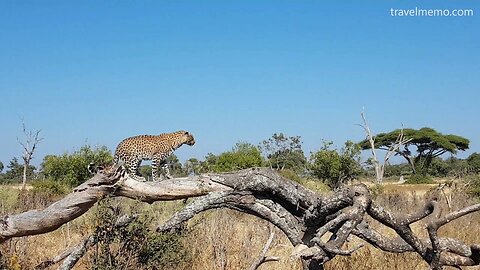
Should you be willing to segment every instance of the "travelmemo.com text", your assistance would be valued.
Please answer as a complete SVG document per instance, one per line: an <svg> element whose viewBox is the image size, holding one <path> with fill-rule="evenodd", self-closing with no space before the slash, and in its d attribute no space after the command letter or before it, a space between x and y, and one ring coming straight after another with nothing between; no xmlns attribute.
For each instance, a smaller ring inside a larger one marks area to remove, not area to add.
<svg viewBox="0 0 480 270"><path fill-rule="evenodd" d="M407 17L463 17L470 17L474 15L473 9L424 9L415 7L411 9L398 9L390 8L390 16Z"/></svg>

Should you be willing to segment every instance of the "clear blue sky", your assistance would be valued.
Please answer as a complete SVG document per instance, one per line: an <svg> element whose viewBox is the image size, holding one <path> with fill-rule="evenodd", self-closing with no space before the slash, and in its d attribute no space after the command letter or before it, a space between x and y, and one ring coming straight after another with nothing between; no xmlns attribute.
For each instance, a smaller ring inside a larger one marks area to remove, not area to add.
<svg viewBox="0 0 480 270"><path fill-rule="evenodd" d="M480 5L478 1L287 1L8 1L2 0L0 6L0 160L6 165L13 156L20 156L21 150L15 138L21 135L21 117L31 130L42 129L43 139L33 164L39 164L44 155L74 151L84 144L105 145L112 149L125 137L141 134L154 134L182 129L191 131L197 138L196 146L179 148L177 155L183 160L191 156L201 158L208 152L219 153L230 149L238 140L256 144L277 132L302 136L306 153L318 149L322 139L331 140L340 146L347 139L358 141L364 138L363 130L354 124L361 123L360 113L364 106L371 128L376 132L389 131L400 126L416 128L430 126L441 132L457 134L471 139L471 149L461 157L480 150ZM414 8L459 8L474 9L474 17L391 17L390 8L407 9Z"/></svg>

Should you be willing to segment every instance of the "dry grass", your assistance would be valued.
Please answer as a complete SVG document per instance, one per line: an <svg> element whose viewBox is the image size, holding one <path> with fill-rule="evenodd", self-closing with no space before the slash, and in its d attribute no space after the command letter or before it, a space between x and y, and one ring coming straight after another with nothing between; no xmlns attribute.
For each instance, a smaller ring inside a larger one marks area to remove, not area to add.
<svg viewBox="0 0 480 270"><path fill-rule="evenodd" d="M276 269L301 269L299 261L290 260L289 256L293 247L281 231L273 227L267 222L254 217L236 212L232 210L223 209L202 214L190 223L191 231L185 241L186 246L190 249L192 257L191 265L198 269L209 269L213 270L222 269L247 269L250 264L255 260L267 240L271 229L275 231L275 237L267 256L280 256L282 259L278 262L267 263L262 266L261 270Z"/></svg>
<svg viewBox="0 0 480 270"><path fill-rule="evenodd" d="M203 270L246 269L255 260L266 241L272 228L275 232L275 238L268 255L281 257L280 262L271 262L263 265L260 270L277 269L301 270L300 261L290 259L292 246L282 232L265 221L252 216L229 210L223 209L204 213L189 222L187 235L181 240L190 255L184 266L178 266L178 270L197 269ZM68 247L77 243L93 231L95 224L94 208L81 217L48 234L14 239L2 245L1 252L10 258L10 269L31 269L46 258L51 258ZM389 254L367 245L349 257L337 257L326 265L326 269L427 269L427 265L415 254ZM432 186L428 185L392 185L383 186L376 196L375 201L394 212L405 213L421 207ZM0 210L2 214L14 213L45 206L58 197L22 196L18 190L0 188ZM126 199L115 199L115 203L121 204L128 210L152 217L155 222L161 223L184 205L182 201L157 203L150 205ZM439 231L441 235L458 238L468 243L480 243L480 214L476 213L450 223ZM461 192L452 192L452 211L477 202ZM372 226L387 235L394 235L392 231L373 221ZM81 260L76 269L89 269L90 265L87 256ZM413 227L416 232L424 232L424 222L417 222ZM314 182L305 184L312 188L324 189ZM349 245L353 245L362 240L352 239ZM480 269L473 267L464 269Z"/></svg>

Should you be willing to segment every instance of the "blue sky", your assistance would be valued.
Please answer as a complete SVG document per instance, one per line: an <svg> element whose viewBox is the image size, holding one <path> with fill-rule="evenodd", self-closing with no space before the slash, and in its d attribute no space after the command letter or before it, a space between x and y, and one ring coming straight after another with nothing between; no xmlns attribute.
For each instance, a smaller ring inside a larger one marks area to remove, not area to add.
<svg viewBox="0 0 480 270"><path fill-rule="evenodd" d="M323 139L334 141L337 146L349 139L356 141L364 138L363 130L354 124L361 123L360 113L364 107L373 132L388 131L401 126L416 128L430 126L441 132L457 134L471 139L471 149L461 156L480 150L479 104L480 100L480 4L476 1L459 1L323 1L0 1L0 113L2 117L0 137L0 159L5 165L14 156L20 156L22 150L15 139L21 135L21 118L25 119L28 129L42 129L43 139L33 164L39 164L44 155L71 152L85 144L109 146L112 150L122 138L140 134L154 134L182 129L189 130L196 136L197 145L177 150L177 155L183 160L189 157L203 158L208 152L219 153L230 149L238 140L256 144L277 132L302 136L306 153L318 149ZM474 9L474 17L392 17L389 10L416 8Z"/></svg>

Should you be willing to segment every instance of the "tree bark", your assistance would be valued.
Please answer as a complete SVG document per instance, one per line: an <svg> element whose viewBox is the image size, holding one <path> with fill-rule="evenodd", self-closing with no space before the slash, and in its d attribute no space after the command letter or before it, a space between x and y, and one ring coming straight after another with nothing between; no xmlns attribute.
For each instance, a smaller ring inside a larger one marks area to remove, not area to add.
<svg viewBox="0 0 480 270"><path fill-rule="evenodd" d="M27 174L27 169L29 165L29 164L25 159L24 161L23 172L22 185L22 189L25 189L26 188Z"/></svg>
<svg viewBox="0 0 480 270"><path fill-rule="evenodd" d="M373 202L368 188L364 185L347 186L327 195L318 194L292 181L282 178L275 170L260 168L248 169L232 173L218 174L206 174L196 177L171 179L156 183L152 182L138 182L128 176L122 166L106 172L99 173L77 188L63 199L42 210L34 210L19 214L3 217L0 221L0 242L15 237L45 233L56 229L63 224L83 214L98 201L107 196L120 196L132 198L149 203L156 201L180 199L199 196L163 224L159 224L157 231L181 230L184 223L199 213L210 209L228 208L254 215L271 223L280 229L295 247L295 255L302 260L305 269L322 269L324 264L336 256L349 256L362 246L344 250L344 245L349 237L353 235L382 250L395 253L416 252L434 269L439 269L445 266L467 266L480 264L480 244L467 244L455 239L440 237L437 230L447 223L463 216L480 210L480 203L449 214L443 217L436 217L431 213L439 213L439 204L433 199L427 202L423 208L410 214L392 213ZM367 215L396 232L396 237L387 237L369 227L365 220ZM430 221L426 233L414 234L409 225L427 217ZM332 235L327 241L321 239L329 231Z"/></svg>

